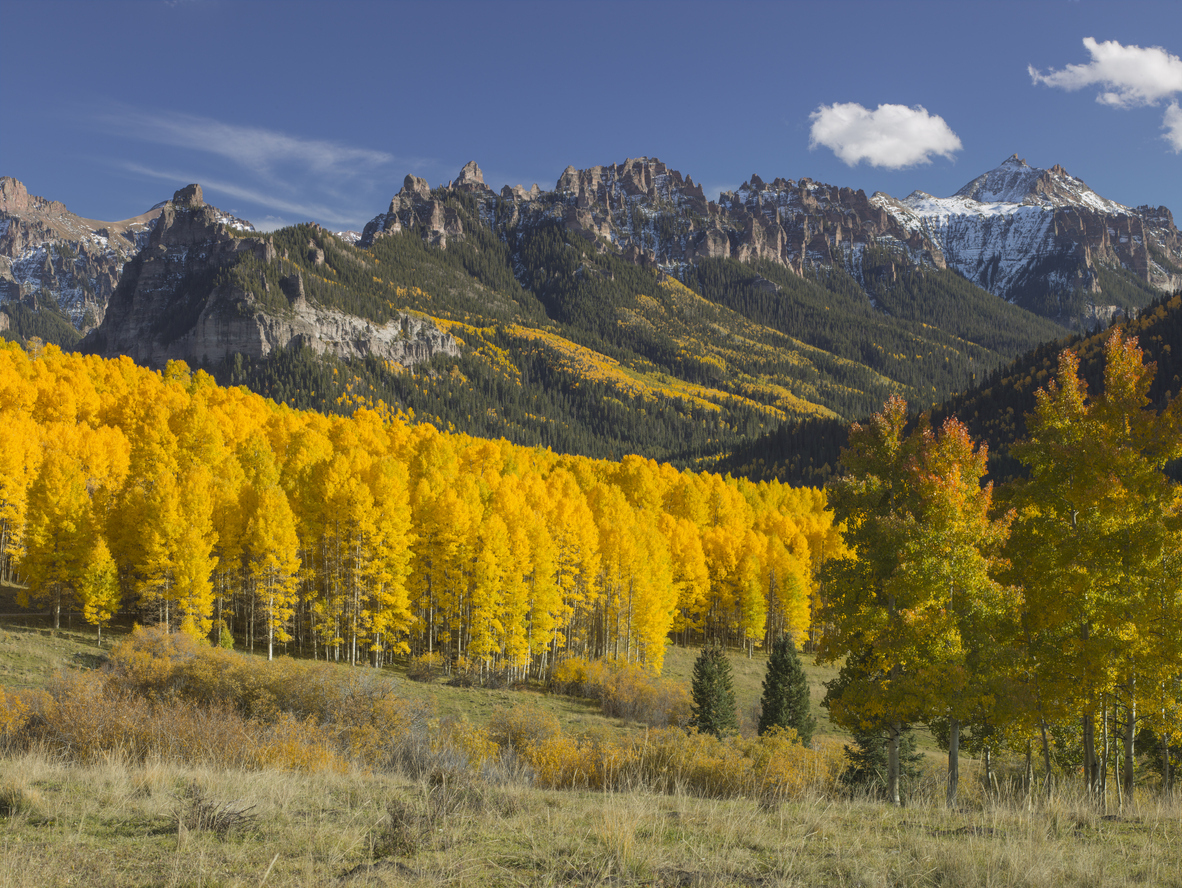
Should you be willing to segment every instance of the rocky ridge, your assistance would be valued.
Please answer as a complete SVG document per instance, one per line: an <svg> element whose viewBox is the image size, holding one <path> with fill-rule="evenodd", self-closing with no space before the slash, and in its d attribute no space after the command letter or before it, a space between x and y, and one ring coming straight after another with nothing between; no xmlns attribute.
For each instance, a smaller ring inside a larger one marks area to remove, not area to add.
<svg viewBox="0 0 1182 888"><path fill-rule="evenodd" d="M655 158L643 157L582 170L568 166L551 191L505 186L499 194L488 187L476 162L469 162L454 181L434 190L421 178L408 175L386 212L368 223L358 243L367 247L377 238L415 227L431 243L446 247L448 240L464 237L464 222L448 196L463 194L476 201L480 222L495 228L510 243L524 227L554 221L637 263L656 267L680 277L702 258L775 261L801 273L808 268L841 267L862 284L866 249L887 249L905 267L949 268L995 295L1055 317L1058 295L1090 294L1090 317L1112 312L1104 303L1096 266L1104 264L1125 269L1150 286L1166 292L1182 286L1182 238L1167 208L1127 207L1101 197L1057 165L1048 170L1033 168L1015 156L969 183L949 199L916 192L903 200L803 179L764 180L754 174L735 191L722 192L718 201L708 201L700 185ZM1063 315L1055 318L1069 325L1087 320Z"/></svg>
<svg viewBox="0 0 1182 888"><path fill-rule="evenodd" d="M189 185L161 208L159 220L142 252L126 266L102 324L84 339L79 349L106 356L127 355L143 365L159 366L174 358L208 366L237 354L258 359L281 347L310 346L316 353L347 357L373 355L408 366L440 353L459 354L455 339L420 317L402 313L381 327L357 317L311 304L305 295L303 279L298 271L280 279L276 294L264 274L250 290L226 272L246 260L275 264L275 247L264 238L246 236L226 221L226 215L203 201L200 185Z"/></svg>
<svg viewBox="0 0 1182 888"><path fill-rule="evenodd" d="M0 302L22 302L34 309L53 304L62 310L78 328L88 328L101 322L124 265L144 246L160 212L159 207L127 220L108 222L85 219L69 211L63 203L29 194L24 184L12 177L0 177Z"/></svg>

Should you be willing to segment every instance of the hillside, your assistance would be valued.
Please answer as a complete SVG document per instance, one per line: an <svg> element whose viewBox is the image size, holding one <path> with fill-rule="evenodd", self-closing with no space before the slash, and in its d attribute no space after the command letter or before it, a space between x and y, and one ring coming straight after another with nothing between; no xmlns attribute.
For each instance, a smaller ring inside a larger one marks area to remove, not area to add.
<svg viewBox="0 0 1182 888"><path fill-rule="evenodd" d="M1080 355L1082 370L1093 393L1097 392L1103 375L1103 345L1112 330L1096 328L1086 336L1068 336L1042 344L989 375L985 380L961 393L953 395L931 409L932 420L937 425L950 415L965 421L973 438L990 446L990 479L1004 481L1017 472L1017 464L1008 456L1008 447L1025 435L1025 416L1035 408L1035 391L1047 385L1055 372L1060 350L1068 347ZM840 451L845 444L849 425L837 420L809 420L791 423L740 447L716 464L717 469L758 480L774 479L796 484L821 485L839 469ZM1146 359L1157 366L1149 397L1159 411L1182 390L1182 295L1160 298L1133 317L1119 321L1114 327L1137 337ZM1172 472L1177 477L1182 466Z"/></svg>

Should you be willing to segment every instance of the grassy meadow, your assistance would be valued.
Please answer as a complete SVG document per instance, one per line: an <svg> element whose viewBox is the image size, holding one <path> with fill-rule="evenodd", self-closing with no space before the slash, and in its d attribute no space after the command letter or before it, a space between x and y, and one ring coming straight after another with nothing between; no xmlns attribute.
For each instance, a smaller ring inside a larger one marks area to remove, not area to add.
<svg viewBox="0 0 1182 888"><path fill-rule="evenodd" d="M310 766L306 757L240 766L139 743L130 734L87 752L59 741L68 726L39 744L0 747L0 888L43 886L547 886L551 885L622 886L1182 886L1182 806L1146 791L1104 816L1065 786L1049 799L983 795L973 763L962 761L961 805L950 811L943 802L940 756L925 732L919 732L926 772L902 809L840 791L829 777L789 793L706 791L689 774L669 781L638 767L597 788L548 788L537 760L501 750L476 767L458 767L433 744L418 759L344 753ZM494 737L507 712L532 712L534 721L559 724L562 737L595 736L603 750L627 741L645 748L660 735L638 723L604 716L595 702L528 690L465 688L413 682L393 668L361 687L377 701L390 689L402 710L428 713L430 725L470 724L471 736ZM0 618L0 684L10 692L57 694L100 664L110 647L77 626L54 635L37 619ZM752 734L766 657L734 653L731 659L742 729ZM210 710L223 719L221 743L266 743L230 710ZM696 651L671 648L663 677L688 683ZM832 673L805 658L815 705ZM369 742L358 721L324 721L339 736ZM818 707L818 741L833 750L842 739ZM365 671L340 667L322 667L349 677Z"/></svg>

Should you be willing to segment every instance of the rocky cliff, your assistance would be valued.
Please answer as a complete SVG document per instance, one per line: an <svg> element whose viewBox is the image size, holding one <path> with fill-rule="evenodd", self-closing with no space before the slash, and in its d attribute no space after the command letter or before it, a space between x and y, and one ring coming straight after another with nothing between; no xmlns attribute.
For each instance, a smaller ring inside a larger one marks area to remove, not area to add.
<svg viewBox="0 0 1182 888"><path fill-rule="evenodd" d="M475 202L480 223L493 227L510 243L528 226L554 221L639 264L655 266L684 279L685 268L705 258L775 261L801 273L809 268L840 267L864 282L863 256L868 248L889 250L902 266L949 268L997 296L1051 316L1069 325L1107 311L1097 269L1100 264L1122 269L1149 286L1166 292L1182 286L1182 238L1167 208L1130 208L1101 197L1058 166L1043 171L1013 157L945 199L918 192L903 200L815 182L777 178L767 183L755 174L737 190L722 192L717 202L708 200L700 185L655 158L641 157L608 166L564 170L553 190L505 186L498 195L487 186L476 163L468 163L453 182L432 190L424 179L409 175L387 211L367 224L359 244L411 228L439 247L464 236L464 219L451 198L462 195ZM1069 317L1061 306L1082 292L1088 295L1082 317Z"/></svg>
<svg viewBox="0 0 1182 888"><path fill-rule="evenodd" d="M62 203L29 194L24 184L10 177L0 177L0 302L21 301L33 309L56 304L78 327L88 329L101 321L124 264L145 244L160 209L118 222L104 222L82 218L70 212Z"/></svg>
<svg viewBox="0 0 1182 888"><path fill-rule="evenodd" d="M124 354L143 364L158 366L173 358L197 364L214 364L237 353L250 358L263 358L276 348L305 345L317 352L344 357L375 355L407 366L439 353L458 354L455 339L419 317L401 314L382 326L357 317L312 305L305 295L303 278L298 270L269 281L283 266L270 240L248 236L226 222L225 214L204 203L200 186L190 185L163 206L145 248L125 267L102 324L82 341L81 350L108 356ZM244 275L242 267L258 270Z"/></svg>

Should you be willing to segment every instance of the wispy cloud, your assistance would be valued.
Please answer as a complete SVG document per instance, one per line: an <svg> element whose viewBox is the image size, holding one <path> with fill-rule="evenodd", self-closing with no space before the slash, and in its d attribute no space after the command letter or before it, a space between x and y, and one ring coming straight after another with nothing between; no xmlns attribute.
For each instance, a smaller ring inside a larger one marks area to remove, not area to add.
<svg viewBox="0 0 1182 888"><path fill-rule="evenodd" d="M1083 38L1083 44L1092 59L1088 64L1069 65L1063 69L1042 74L1033 66L1027 66L1033 83L1074 91L1094 85L1102 87L1096 98L1099 103L1122 108L1157 104L1182 90L1182 59L1159 47L1125 46L1116 41L1097 42L1093 37Z"/></svg>
<svg viewBox="0 0 1182 888"><path fill-rule="evenodd" d="M382 208L374 198L375 189L397 188L403 172L435 165L430 159L398 157L390 153L331 140L310 138L261 127L235 124L204 116L175 112L156 113L126 106L115 106L91 117L96 126L141 148L128 151L125 156L141 155L139 161L120 164L134 174L181 183L199 182L207 192L218 193L252 204L249 214L262 210L332 225L358 226ZM161 169L184 171L179 177Z"/></svg>
<svg viewBox="0 0 1182 888"><path fill-rule="evenodd" d="M236 125L209 118L179 113L155 114L133 110L105 114L99 119L109 130L133 139L210 153L232 161L258 174L271 175L286 164L296 164L313 173L338 177L352 177L394 162L395 157L389 153L353 147L330 141L306 139L267 129Z"/></svg>
<svg viewBox="0 0 1182 888"><path fill-rule="evenodd" d="M298 221L316 219L335 225L353 225L365 214L352 213L324 204L288 200L263 191L208 177L195 175L192 171L171 171L155 169L134 163L127 163L122 166L128 171L138 175L174 183L179 187L192 182L200 183L204 192L220 194L256 204L261 207L294 216ZM271 226L255 223L261 228L278 227L288 223L281 220Z"/></svg>
<svg viewBox="0 0 1182 888"><path fill-rule="evenodd" d="M811 116L810 151L819 146L830 148L847 165L854 166L865 159L872 166L896 169L930 163L933 155L950 158L963 147L960 139L940 116L930 114L924 107L884 104L872 111L856 103L821 105Z"/></svg>
<svg viewBox="0 0 1182 888"><path fill-rule="evenodd" d="M1116 108L1127 108L1157 105L1182 92L1182 59L1161 47L1125 46L1116 41L1099 42L1088 36L1082 42L1091 57L1090 63L1069 65L1059 71L1051 70L1044 74L1033 66L1027 66L1033 83L1074 91L1092 86L1099 86L1096 102ZM1182 115L1176 100L1166 107L1162 127L1165 131L1163 137L1175 152L1182 152Z"/></svg>

